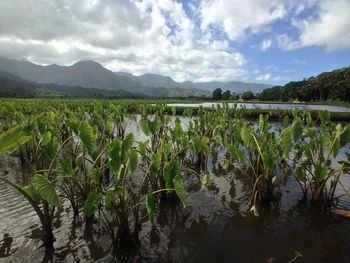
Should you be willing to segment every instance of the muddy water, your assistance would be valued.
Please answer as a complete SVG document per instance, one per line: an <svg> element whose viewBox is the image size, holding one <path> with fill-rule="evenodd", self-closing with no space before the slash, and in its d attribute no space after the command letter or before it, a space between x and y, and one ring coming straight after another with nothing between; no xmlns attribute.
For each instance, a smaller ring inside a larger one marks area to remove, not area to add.
<svg viewBox="0 0 350 263"><path fill-rule="evenodd" d="M248 103L237 103L238 108L254 109L283 110L291 110L295 109L304 110L315 110L320 111L327 110L330 112L350 112L350 108L343 106L322 105L302 104L297 104L283 103L279 104L267 103L252 103L246 102ZM169 107L188 107L199 108L197 107L211 108L214 106L221 106L221 103L209 102L205 102L201 103L170 103L166 105ZM236 105L233 103L228 103L229 107L232 108Z"/></svg>
<svg viewBox="0 0 350 263"><path fill-rule="evenodd" d="M222 165L224 150L210 156L208 166L214 175L207 190L200 191L200 180L196 176L184 174L187 191L187 206L162 205L151 220L145 219L140 234L140 247L138 251L123 257L123 262L286 262L292 259L296 250L304 255L295 262L350 262L350 221L343 219L304 202L300 191L294 177L290 176L280 190L282 196L280 201L260 210L260 217L254 217L249 212L246 180L232 169L225 170ZM41 248L39 220L27 202L8 186L0 182L0 262L115 262L115 257L110 249L111 241L98 224L88 225L81 219L74 221L68 204L64 204L56 214L54 235L56 239L54 251L45 251ZM25 183L26 173L22 171L18 160L10 156L0 156L0 173L19 183ZM136 138L146 139L140 130L132 122L127 130L134 133ZM342 198L338 206L350 209L350 205L346 198ZM347 177L344 183L349 191L350 182Z"/></svg>

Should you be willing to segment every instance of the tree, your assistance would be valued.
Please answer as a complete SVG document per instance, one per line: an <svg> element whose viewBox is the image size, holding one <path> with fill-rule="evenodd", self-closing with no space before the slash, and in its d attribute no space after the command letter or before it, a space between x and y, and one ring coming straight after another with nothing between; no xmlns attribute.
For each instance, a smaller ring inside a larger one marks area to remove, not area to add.
<svg viewBox="0 0 350 263"><path fill-rule="evenodd" d="M212 98L215 100L221 100L222 98L222 90L219 88L218 88L214 90L212 94Z"/></svg>
<svg viewBox="0 0 350 263"><path fill-rule="evenodd" d="M233 92L231 96L231 99L234 100L239 100L239 95L234 92Z"/></svg>
<svg viewBox="0 0 350 263"><path fill-rule="evenodd" d="M231 96L231 92L229 90L225 90L227 91L223 92L222 97L224 100L229 100Z"/></svg>
<svg viewBox="0 0 350 263"><path fill-rule="evenodd" d="M251 100L255 98L254 94L252 93L254 92L248 91L244 92L241 96L241 98L245 101Z"/></svg>

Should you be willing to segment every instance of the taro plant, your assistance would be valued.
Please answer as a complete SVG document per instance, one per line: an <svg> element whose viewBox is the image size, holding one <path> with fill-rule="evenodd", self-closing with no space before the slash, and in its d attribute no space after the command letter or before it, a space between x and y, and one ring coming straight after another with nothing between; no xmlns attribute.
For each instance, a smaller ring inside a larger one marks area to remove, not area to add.
<svg viewBox="0 0 350 263"><path fill-rule="evenodd" d="M41 143L36 147L40 147L40 151L44 153L50 160L49 168L36 171L31 181L27 186L23 187L15 183L4 177L0 177L0 180L8 184L19 192L23 197L27 199L39 218L44 232L43 236L44 246L52 246L54 239L52 228L53 219L55 210L60 204L58 193L56 192L55 185L57 180L56 175L55 165L61 150L70 138L65 141L61 144L57 144L53 136L46 136L40 140L45 140L45 143ZM0 149L2 152L13 150L21 144L25 143L30 139L25 134L21 127L18 126L0 136ZM50 144L51 140L54 143Z"/></svg>
<svg viewBox="0 0 350 263"><path fill-rule="evenodd" d="M297 143L295 146L295 175L303 191L305 196L310 192L312 201L318 203L322 202L327 203L331 202L334 198L335 192L342 175L346 172L346 166L332 163L332 160L336 160L340 150L350 142L350 125L333 124L329 122L329 117L323 113L320 116L322 128L316 127L310 118L307 118L307 127L303 130L301 125L303 124L301 120L297 120L300 124L299 130L297 136Z"/></svg>
<svg viewBox="0 0 350 263"><path fill-rule="evenodd" d="M248 177L251 184L251 211L258 216L257 204L259 199L262 202L269 202L275 200L275 189L279 186L283 179L283 165L288 158L292 147L292 129L289 127L282 130L279 135L268 122L268 115L264 116L260 115L258 128L246 123L239 122L233 125L231 130L232 136L231 140L226 137L225 141L228 152L234 159L238 160L240 164L235 167ZM242 164L246 169L240 167Z"/></svg>

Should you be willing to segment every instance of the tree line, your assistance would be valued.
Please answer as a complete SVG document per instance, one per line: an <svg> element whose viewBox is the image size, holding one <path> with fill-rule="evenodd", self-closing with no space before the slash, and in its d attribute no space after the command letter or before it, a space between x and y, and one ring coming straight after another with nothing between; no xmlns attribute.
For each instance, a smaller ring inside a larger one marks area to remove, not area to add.
<svg viewBox="0 0 350 263"><path fill-rule="evenodd" d="M257 95L257 98L262 101L281 101L285 102L293 100L297 100L306 102L334 100L350 102L350 67L347 67L339 69L330 72L325 72L315 77L312 77L299 81L288 82L285 86L279 86L267 89L266 89L261 93Z"/></svg>

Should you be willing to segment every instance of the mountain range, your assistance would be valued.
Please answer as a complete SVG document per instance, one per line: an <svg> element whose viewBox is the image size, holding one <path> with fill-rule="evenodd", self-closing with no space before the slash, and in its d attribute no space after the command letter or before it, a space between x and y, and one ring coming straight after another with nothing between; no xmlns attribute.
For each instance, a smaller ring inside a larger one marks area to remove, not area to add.
<svg viewBox="0 0 350 263"><path fill-rule="evenodd" d="M141 96L152 97L189 97L210 96L214 89L220 88L224 91L229 90L238 94L249 90L255 93L259 93L265 89L272 87L264 84L237 82L190 82L192 81L178 82L174 81L171 77L154 74L146 74L139 76L135 76L129 73L123 72L114 72L105 68L100 64L92 60L78 62L70 66L60 66L55 64L46 66L38 65L28 61L23 61L0 58L0 84L6 82L15 82L17 86L25 87L25 82L29 82L28 86L32 86L36 91L39 87L43 90L50 90L61 95L76 96L91 97L88 94L99 94L100 96L117 97ZM88 88L86 96L84 96L84 88ZM7 83L7 90L9 87L9 83Z"/></svg>

